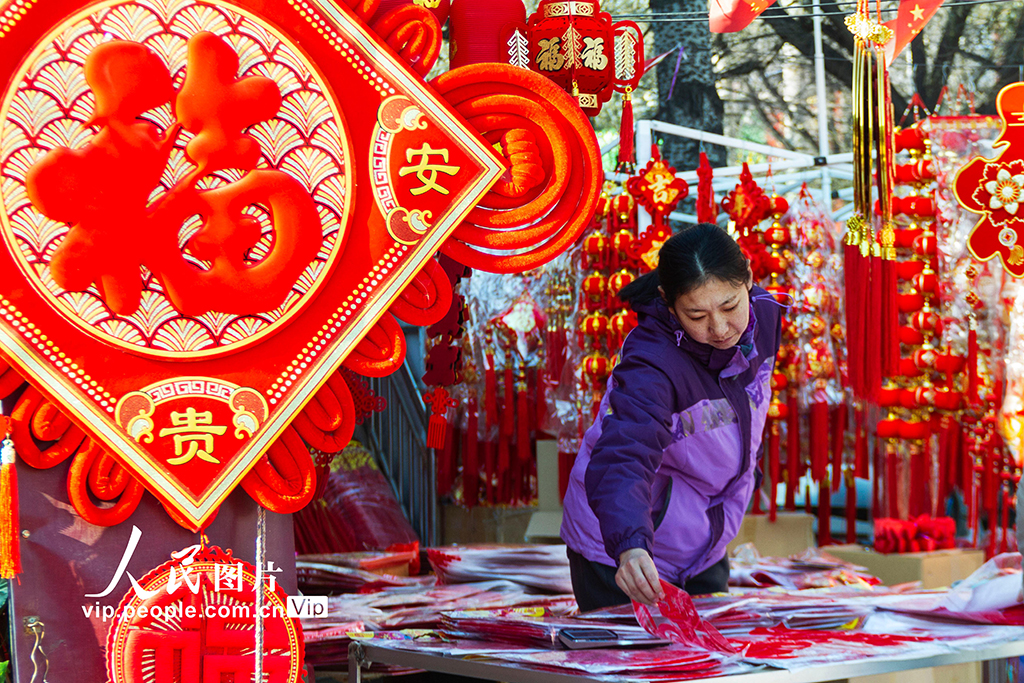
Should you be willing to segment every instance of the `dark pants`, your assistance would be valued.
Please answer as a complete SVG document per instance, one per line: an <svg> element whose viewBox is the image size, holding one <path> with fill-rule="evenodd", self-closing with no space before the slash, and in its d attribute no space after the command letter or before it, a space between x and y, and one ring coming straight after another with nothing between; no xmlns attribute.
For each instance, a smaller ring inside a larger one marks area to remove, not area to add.
<svg viewBox="0 0 1024 683"><path fill-rule="evenodd" d="M617 568L590 561L567 547L572 583L575 596L581 612L586 612L607 607L630 603L630 598L617 586L615 579ZM682 588L692 595L701 595L728 591L729 563L727 554L720 561L686 581Z"/></svg>

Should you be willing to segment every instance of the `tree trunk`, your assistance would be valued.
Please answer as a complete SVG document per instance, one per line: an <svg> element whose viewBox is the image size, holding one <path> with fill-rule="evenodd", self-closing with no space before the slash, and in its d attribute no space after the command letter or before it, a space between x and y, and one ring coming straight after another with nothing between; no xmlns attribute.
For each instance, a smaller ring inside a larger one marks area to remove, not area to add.
<svg viewBox="0 0 1024 683"><path fill-rule="evenodd" d="M658 23L654 25L656 54L661 54L681 45L685 51L676 74L677 54L670 55L657 66L657 75L660 106L656 118L664 122L722 134L724 109L723 103L716 89L716 74L711 59L712 36L706 21L689 21ZM673 136L666 136L662 152L664 158L679 171L695 170L699 161L700 142ZM650 12L687 12L690 17L707 11L707 0L649 0ZM726 166L726 149L720 146L707 145L705 149L713 166Z"/></svg>

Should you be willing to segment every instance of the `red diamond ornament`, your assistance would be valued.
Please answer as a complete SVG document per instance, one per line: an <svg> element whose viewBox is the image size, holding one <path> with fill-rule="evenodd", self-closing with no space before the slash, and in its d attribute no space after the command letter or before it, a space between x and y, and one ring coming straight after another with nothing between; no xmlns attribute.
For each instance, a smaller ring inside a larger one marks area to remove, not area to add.
<svg viewBox="0 0 1024 683"><path fill-rule="evenodd" d="M18 0L0 10L0 82L6 83L0 115L0 353L185 520L201 526L381 317L413 278L504 170L487 143L345 7L313 0L107 0Z"/></svg>

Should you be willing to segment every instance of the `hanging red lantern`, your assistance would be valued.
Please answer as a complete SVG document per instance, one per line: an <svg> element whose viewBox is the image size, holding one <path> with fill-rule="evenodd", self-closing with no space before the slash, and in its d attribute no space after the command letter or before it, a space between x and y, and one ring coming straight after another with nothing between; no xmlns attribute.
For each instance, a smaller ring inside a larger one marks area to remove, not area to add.
<svg viewBox="0 0 1024 683"><path fill-rule="evenodd" d="M620 348L627 334L638 325L637 314L631 310L621 310L610 317L609 322L609 348Z"/></svg>
<svg viewBox="0 0 1024 683"><path fill-rule="evenodd" d="M602 313L597 312L586 316L580 323L580 329L586 335L596 338L606 336L609 329L609 318Z"/></svg>
<svg viewBox="0 0 1024 683"><path fill-rule="evenodd" d="M608 285L610 293L617 295L621 289L635 280L635 275L625 270L621 270L609 276Z"/></svg>
<svg viewBox="0 0 1024 683"><path fill-rule="evenodd" d="M582 248L584 259L584 268L604 269L607 265L607 241L604 235L599 232L593 232L584 239Z"/></svg>
<svg viewBox="0 0 1024 683"><path fill-rule="evenodd" d="M611 15L601 10L598 0L576 0L572 2L541 0L536 12L530 16L526 27L529 45L529 68L548 77L576 98L581 109L589 116L596 116L615 90L629 94L636 87L643 70L643 47L642 34L635 23L627 21L612 23Z"/></svg>
<svg viewBox="0 0 1024 683"><path fill-rule="evenodd" d="M609 375L611 368L609 359L597 352L596 352L584 358L583 365L583 373L589 381L591 386L595 388L599 388Z"/></svg>

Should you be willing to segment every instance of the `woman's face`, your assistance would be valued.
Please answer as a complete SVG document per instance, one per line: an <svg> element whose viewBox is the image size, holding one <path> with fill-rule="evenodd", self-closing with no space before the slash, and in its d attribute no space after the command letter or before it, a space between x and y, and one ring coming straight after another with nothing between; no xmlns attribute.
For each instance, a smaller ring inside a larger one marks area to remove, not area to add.
<svg viewBox="0 0 1024 683"><path fill-rule="evenodd" d="M696 341L721 349L726 349L735 346L748 325L750 308L749 289L750 285L746 283L738 285L712 277L703 285L678 297L676 301L670 308L687 335Z"/></svg>

